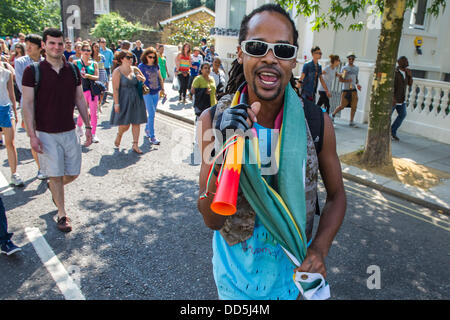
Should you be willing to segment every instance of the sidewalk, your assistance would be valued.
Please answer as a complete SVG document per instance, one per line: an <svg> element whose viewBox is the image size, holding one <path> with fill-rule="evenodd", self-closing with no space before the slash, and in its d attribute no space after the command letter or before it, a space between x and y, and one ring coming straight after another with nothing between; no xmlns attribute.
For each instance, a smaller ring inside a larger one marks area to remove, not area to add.
<svg viewBox="0 0 450 320"><path fill-rule="evenodd" d="M341 162L342 169L344 178L393 195L424 206L434 210L438 210L445 214L450 214L450 179L446 179L440 184L427 190L405 184L389 178L371 173L353 166L347 165ZM399 135L401 141L392 143L392 157L410 159L419 164L445 172L450 174L450 145L444 144L409 134L403 133L400 128ZM364 145L367 132L367 124L362 125L358 124L359 128L349 128L347 121L335 120L335 128L338 156L362 149ZM178 92L173 91L171 82L165 82L165 89L167 96L167 101L163 104L159 103L157 112L170 116L194 125L195 117L191 100L184 104L178 103Z"/></svg>

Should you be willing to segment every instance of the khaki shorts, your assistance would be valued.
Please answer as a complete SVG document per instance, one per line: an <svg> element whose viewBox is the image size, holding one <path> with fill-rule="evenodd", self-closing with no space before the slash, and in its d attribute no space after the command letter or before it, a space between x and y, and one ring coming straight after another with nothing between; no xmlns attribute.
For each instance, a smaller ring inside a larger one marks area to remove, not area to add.
<svg viewBox="0 0 450 320"><path fill-rule="evenodd" d="M43 144L43 153L38 155L42 173L50 177L61 177L67 175L72 176L76 176L80 174L81 166L81 147L79 139L74 130L60 133L48 133L39 131L35 131L37 136Z"/></svg>
<svg viewBox="0 0 450 320"><path fill-rule="evenodd" d="M350 106L352 110L356 110L358 101L358 97L356 89L352 91L343 91L341 97L341 106L348 107ZM347 95L351 95L351 97L350 102L348 98L347 100Z"/></svg>

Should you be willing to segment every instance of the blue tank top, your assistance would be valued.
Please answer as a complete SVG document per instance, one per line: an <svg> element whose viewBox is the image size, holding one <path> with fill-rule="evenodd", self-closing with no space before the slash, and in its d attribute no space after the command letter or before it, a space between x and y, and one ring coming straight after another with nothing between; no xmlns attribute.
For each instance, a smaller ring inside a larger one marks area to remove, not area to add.
<svg viewBox="0 0 450 320"><path fill-rule="evenodd" d="M223 300L252 300L257 299L278 300L295 300L299 294L298 290L293 281L293 271L295 267L286 255L281 247L256 216L254 229L252 237L245 241L232 246L228 245L218 230L214 232L213 241L213 272L218 292L219 298ZM261 160L262 166L266 162L264 157L270 157L271 152L271 137L272 129L267 129L255 123L254 127L258 132Z"/></svg>

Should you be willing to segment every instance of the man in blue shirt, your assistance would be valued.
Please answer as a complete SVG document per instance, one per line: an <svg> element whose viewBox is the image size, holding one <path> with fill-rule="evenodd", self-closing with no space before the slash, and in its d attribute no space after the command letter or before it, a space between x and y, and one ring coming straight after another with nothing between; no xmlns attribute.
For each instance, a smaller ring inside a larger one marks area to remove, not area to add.
<svg viewBox="0 0 450 320"><path fill-rule="evenodd" d="M215 51L215 46L213 45L211 45L209 49L206 49L206 54L205 61L210 63L211 64L212 64L215 57L219 56Z"/></svg>
<svg viewBox="0 0 450 320"><path fill-rule="evenodd" d="M74 55L76 52L72 50L72 44L71 40L67 38L65 42L65 48L64 55L66 59L66 61L69 61L70 56Z"/></svg>
<svg viewBox="0 0 450 320"><path fill-rule="evenodd" d="M100 46L100 54L101 54L105 57L105 61L104 65L107 75L108 82L106 84L106 92L108 92L109 86L109 82L111 73L111 69L113 65L114 55L113 51L110 49L106 47L106 42L105 38L101 38L99 42ZM104 94L101 103L102 104L106 101L107 95L108 94Z"/></svg>
<svg viewBox="0 0 450 320"><path fill-rule="evenodd" d="M331 95L322 76L322 68L318 61L321 57L322 53L320 48L316 46L317 47L312 48L311 51L313 58L310 62L304 64L302 71L302 74L299 80L302 88L302 98L310 100L315 102L315 96L317 89L319 79L328 97L331 97Z"/></svg>
<svg viewBox="0 0 450 320"><path fill-rule="evenodd" d="M105 38L101 38L100 41L100 54L104 55L105 57L105 69L107 73L108 79L109 80L110 79L112 64L113 64L114 54L111 49L107 48L106 46L106 42Z"/></svg>

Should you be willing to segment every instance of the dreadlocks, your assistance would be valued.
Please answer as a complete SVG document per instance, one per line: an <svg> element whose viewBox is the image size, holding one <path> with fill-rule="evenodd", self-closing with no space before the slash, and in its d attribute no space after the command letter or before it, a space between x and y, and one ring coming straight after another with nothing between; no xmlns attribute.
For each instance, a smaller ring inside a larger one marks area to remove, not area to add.
<svg viewBox="0 0 450 320"><path fill-rule="evenodd" d="M293 31L294 45L298 47L298 32L296 29L295 24L289 15L280 5L276 4L267 4L253 10L249 15L244 16L243 21L242 19L239 35L239 45L246 39L248 30L248 24L252 17L260 13L267 11L273 12L277 12L286 17L290 21ZM241 64L235 59L232 64L232 67L229 72L229 80L227 84L226 91L227 94L234 94L242 83L245 82L244 72L243 69L243 65ZM293 87L298 94L298 90L295 85L295 80L292 74L290 82Z"/></svg>

